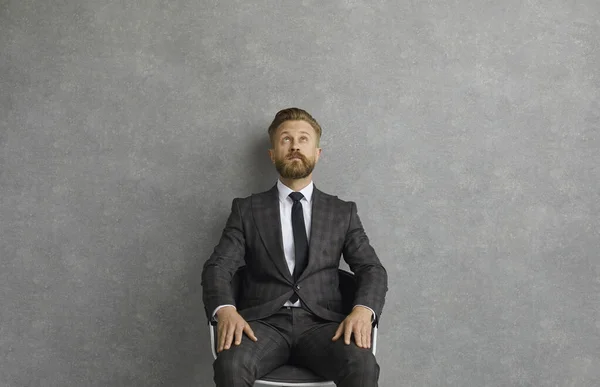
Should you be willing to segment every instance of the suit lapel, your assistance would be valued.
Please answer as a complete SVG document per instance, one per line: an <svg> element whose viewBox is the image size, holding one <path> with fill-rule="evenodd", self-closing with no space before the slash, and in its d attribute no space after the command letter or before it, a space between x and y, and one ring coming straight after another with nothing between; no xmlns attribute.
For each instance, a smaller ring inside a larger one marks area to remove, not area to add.
<svg viewBox="0 0 600 387"><path fill-rule="evenodd" d="M279 271L289 282L293 282L293 280L286 262L283 250L283 245L281 231L281 221L279 211L279 204L278 191L276 185L272 189L262 194L252 196L252 204L253 216L261 239L269 255L275 266Z"/></svg>
<svg viewBox="0 0 600 387"><path fill-rule="evenodd" d="M309 248L308 264L298 280L304 279L310 272L315 263L315 259L320 255L318 254L322 249L322 245L324 242L324 236L327 232L327 211L328 209L326 197L315 187L313 191L312 204L311 227Z"/></svg>

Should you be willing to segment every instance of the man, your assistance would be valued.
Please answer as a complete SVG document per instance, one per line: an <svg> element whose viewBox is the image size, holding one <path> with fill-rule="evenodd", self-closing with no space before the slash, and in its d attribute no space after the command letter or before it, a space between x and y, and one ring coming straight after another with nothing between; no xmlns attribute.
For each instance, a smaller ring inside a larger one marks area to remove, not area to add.
<svg viewBox="0 0 600 387"><path fill-rule="evenodd" d="M343 387L376 387L380 369L371 350L371 323L380 316L387 290L387 274L370 244L357 214L356 205L319 191L312 182L312 172L322 151L319 147L321 127L312 116L302 109L290 108L278 112L268 130L271 142L270 157L280 175L277 184L269 191L233 201L231 212L219 243L204 267L202 276L203 296L206 309L218 322L217 358L214 363L214 379L217 387L252 386L255 380L290 360ZM349 315L343 315L341 297L338 287L338 268L341 254L357 278L358 286L352 311ZM237 269L245 264L246 270L241 287L240 298L236 304L230 282Z"/></svg>

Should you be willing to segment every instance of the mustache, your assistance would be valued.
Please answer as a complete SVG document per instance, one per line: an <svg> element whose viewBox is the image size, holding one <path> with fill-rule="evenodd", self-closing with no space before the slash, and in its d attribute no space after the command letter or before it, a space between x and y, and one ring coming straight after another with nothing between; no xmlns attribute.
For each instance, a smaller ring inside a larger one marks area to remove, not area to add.
<svg viewBox="0 0 600 387"><path fill-rule="evenodd" d="M302 160L306 160L306 157L300 153L296 152L297 153L292 153L287 156L286 159L299 158Z"/></svg>

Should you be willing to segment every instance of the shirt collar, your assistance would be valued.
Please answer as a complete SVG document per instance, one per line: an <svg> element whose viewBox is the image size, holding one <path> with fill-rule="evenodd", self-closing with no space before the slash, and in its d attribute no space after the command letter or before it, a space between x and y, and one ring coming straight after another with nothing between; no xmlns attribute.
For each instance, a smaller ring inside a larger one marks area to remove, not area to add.
<svg viewBox="0 0 600 387"><path fill-rule="evenodd" d="M285 185L278 179L277 184L278 193L280 202L282 202L288 199L290 193L295 192ZM312 203L311 202L314 186L312 180L306 187L299 191L299 192L303 194L304 198L306 199L308 203Z"/></svg>

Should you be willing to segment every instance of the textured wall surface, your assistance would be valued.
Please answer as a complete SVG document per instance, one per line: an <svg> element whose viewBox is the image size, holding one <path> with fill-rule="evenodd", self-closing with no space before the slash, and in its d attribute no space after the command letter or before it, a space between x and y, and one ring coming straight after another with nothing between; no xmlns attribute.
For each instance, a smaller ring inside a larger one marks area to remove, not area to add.
<svg viewBox="0 0 600 387"><path fill-rule="evenodd" d="M314 180L322 190L356 202L365 227L390 275L390 289L381 324L378 358L382 367L381 386L552 386L591 387L600 385L600 7L598 0L307 1L191 1L0 0L0 386L212 386L211 358L201 299L200 272L222 230L233 198L270 188L277 178L267 156L266 128L276 110L293 105L308 109L324 126L323 155Z"/></svg>

